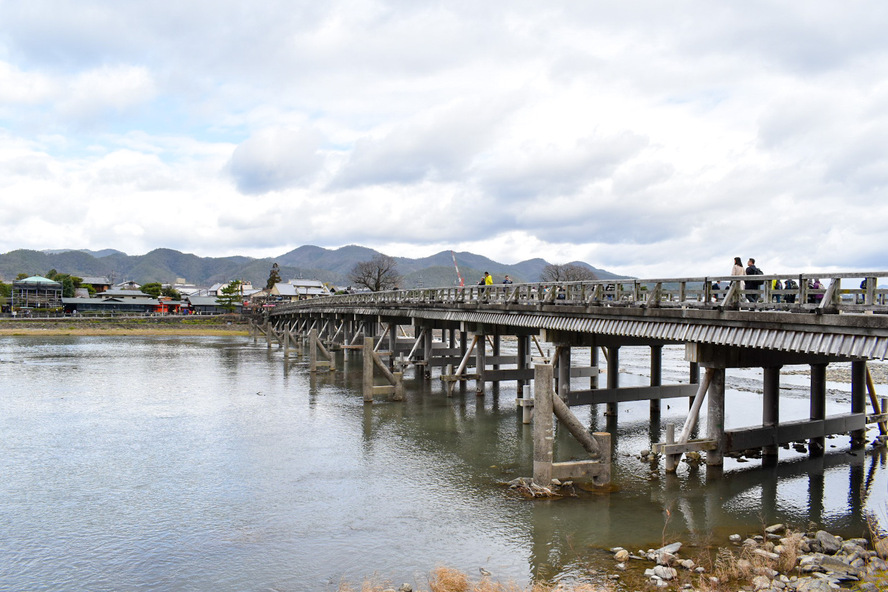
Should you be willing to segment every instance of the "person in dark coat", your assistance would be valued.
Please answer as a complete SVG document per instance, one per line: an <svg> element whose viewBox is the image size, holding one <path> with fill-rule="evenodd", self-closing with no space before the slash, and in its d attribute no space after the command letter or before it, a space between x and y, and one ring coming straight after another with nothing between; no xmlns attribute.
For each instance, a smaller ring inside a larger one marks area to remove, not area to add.
<svg viewBox="0 0 888 592"><path fill-rule="evenodd" d="M756 267L754 258L749 258L745 272L747 276L762 275L762 271ZM763 283L761 280L754 280L746 279L745 284L747 290L760 290ZM748 301L753 302L758 302L760 295L758 294L748 294L747 297Z"/></svg>

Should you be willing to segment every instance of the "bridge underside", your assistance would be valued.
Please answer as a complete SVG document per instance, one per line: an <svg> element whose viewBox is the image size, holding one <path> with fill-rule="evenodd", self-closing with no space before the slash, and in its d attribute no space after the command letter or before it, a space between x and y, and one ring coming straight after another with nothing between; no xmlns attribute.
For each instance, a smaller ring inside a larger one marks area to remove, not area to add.
<svg viewBox="0 0 888 592"><path fill-rule="evenodd" d="M555 394L568 406L607 404L607 415L616 417L619 402L650 401L651 421L659 421L659 406L662 399L685 398L694 401L681 433L654 447L666 457L666 470L675 470L680 454L704 451L708 464L720 466L725 456L756 448L768 460L776 458L778 446L805 441L812 456L822 455L826 436L850 433L852 448L864 446L866 424L878 422L883 436L886 418L869 379L866 361L888 357L888 326L885 315L814 314L768 311L556 305L479 304L404 306L395 307L318 305L273 312L268 318L270 334L307 335L313 328L331 348L357 348L361 338L374 338L394 371L413 366L424 379L431 379L435 368L451 394L455 385L474 380L478 394L483 394L487 383L515 380L518 387L518 405L528 422L534 403L529 387L534 383L534 363L552 365ZM724 430L725 402L724 372L730 368L763 368L763 424L736 430ZM811 372L811 412L808 421L779 422L779 368L791 365L808 365ZM848 414L826 417L826 367L834 362L852 362L851 407ZM619 348L633 346L651 349L650 386L621 387L619 383ZM661 385L662 347L669 344L684 344L688 366L688 383ZM705 438L691 439L703 403L708 396L708 425ZM573 368L571 350L589 349L589 364ZM502 338L517 341L517 354L501 355ZM606 383L599 384L599 351L606 359ZM572 390L572 379L589 378L589 388ZM869 416L866 411L867 393L873 408Z"/></svg>

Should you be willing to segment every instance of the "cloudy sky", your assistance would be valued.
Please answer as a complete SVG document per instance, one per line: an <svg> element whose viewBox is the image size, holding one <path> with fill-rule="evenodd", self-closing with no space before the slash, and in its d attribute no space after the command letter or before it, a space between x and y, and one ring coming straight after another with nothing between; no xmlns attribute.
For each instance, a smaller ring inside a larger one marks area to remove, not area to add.
<svg viewBox="0 0 888 592"><path fill-rule="evenodd" d="M538 256L555 263L580 260L611 271L643 277L728 274L733 256L754 257L766 272L888 269L888 2L878 1L624 0L619 2L359 0L233 2L228 0L159 2L0 0L0 253L20 248L113 248L137 255L162 246L202 256L276 256L306 243L331 248L357 243L396 256L418 257L449 249L472 251L507 264Z"/></svg>

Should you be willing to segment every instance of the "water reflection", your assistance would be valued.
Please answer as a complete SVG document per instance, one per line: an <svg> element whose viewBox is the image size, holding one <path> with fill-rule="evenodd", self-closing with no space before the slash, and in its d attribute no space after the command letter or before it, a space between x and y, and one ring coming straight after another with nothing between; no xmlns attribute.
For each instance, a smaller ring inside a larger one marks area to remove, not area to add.
<svg viewBox="0 0 888 592"><path fill-rule="evenodd" d="M514 404L515 387L506 383L480 397L462 384L449 399L439 380L408 379L405 402L363 404L361 356L339 354L336 372L312 374L294 347L286 361L280 351L241 338L57 338L0 339L0 429L4 435L4 454L0 459L0 508L6 540L0 552L0 589L162 590L333 589L342 578L356 582L375 572L396 582L422 582L432 567L445 563L476 575L481 567L501 579L560 578L610 557L601 550L615 545L645 549L675 537L700 541L725 540L728 534L760 531L762 522L814 523L848 536L865 533L864 512L882 512L886 502L886 452L849 453L846 439L835 437L821 459L781 449L782 462L772 468L730 460L720 475L705 467L682 466L677 475L665 475L656 461L642 460L637 453L661 438L667 423L681 423L688 406L682 399L664 405L652 424L648 402L620 404L618 417L605 416L605 406L574 409L593 431L614 431L614 487L559 500L529 501L515 495L502 483L532 473L532 426L523 424ZM760 421L760 397L753 371L730 378L729 421L742 426ZM647 358L624 347L620 359L625 384L646 382ZM802 387L789 386L780 413L804 416L808 403ZM556 455L560 460L583 456L582 448L563 430L556 431ZM681 355L665 348L662 381L687 378L687 369L671 365ZM829 401L839 413L842 393Z"/></svg>

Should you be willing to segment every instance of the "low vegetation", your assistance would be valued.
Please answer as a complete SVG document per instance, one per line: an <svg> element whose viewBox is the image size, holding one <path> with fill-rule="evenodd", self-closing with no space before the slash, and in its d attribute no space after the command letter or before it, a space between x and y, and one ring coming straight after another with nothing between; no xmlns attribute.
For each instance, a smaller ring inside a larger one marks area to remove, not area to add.
<svg viewBox="0 0 888 592"><path fill-rule="evenodd" d="M497 582L484 575L475 582L465 573L449 567L438 567L430 573L427 586L415 588L405 585L396 587L389 583L370 581L366 581L359 587L354 587L346 582L341 584L336 592L610 592L612 588L607 586L588 584L576 584L566 588L558 584L534 584L529 587L522 587L512 582L504 583Z"/></svg>

